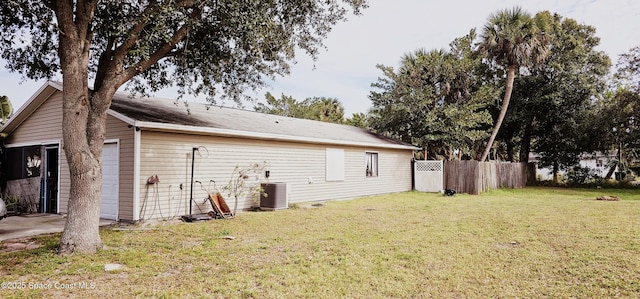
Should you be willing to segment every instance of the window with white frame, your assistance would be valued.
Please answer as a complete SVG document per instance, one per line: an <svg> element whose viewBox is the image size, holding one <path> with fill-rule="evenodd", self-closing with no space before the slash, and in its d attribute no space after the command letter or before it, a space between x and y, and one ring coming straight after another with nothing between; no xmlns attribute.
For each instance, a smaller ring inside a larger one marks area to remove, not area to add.
<svg viewBox="0 0 640 299"><path fill-rule="evenodd" d="M366 177L377 177L378 175L378 153L372 152L366 152L365 154L366 170Z"/></svg>

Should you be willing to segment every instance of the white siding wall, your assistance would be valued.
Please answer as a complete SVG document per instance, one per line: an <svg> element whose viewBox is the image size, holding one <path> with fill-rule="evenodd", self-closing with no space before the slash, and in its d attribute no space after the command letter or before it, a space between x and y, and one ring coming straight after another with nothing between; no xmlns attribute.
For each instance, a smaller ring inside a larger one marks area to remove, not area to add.
<svg viewBox="0 0 640 299"><path fill-rule="evenodd" d="M411 189L411 160L412 154L410 150L391 150L367 148L331 146L284 142L241 139L143 131L141 146L141 204L143 218L173 217L189 213L189 205L192 147L201 147L195 156L195 172L194 179L205 183L212 179L221 184L226 184L236 166L245 167L253 163L268 162L270 173L269 182L287 182L290 188L290 203L351 198L369 195L407 191ZM325 181L325 156L327 148L345 149L345 181ZM365 177L365 151L379 152L379 177ZM201 204L206 194L195 184L194 199ZM249 198L239 202L238 210L245 209L257 204ZM158 175L160 182L154 185L146 185L147 178L153 175ZM206 212L211 208L206 204L199 207L194 205L193 213ZM229 206L233 208L234 200L226 197Z"/></svg>
<svg viewBox="0 0 640 299"><path fill-rule="evenodd" d="M13 144L24 145L26 144L39 145L44 143L49 144L53 142L60 142L59 147L59 195L59 213L67 213L67 207L69 195L70 181L68 164L63 150L62 137L62 92L56 92L47 100L8 137L4 143L8 145Z"/></svg>

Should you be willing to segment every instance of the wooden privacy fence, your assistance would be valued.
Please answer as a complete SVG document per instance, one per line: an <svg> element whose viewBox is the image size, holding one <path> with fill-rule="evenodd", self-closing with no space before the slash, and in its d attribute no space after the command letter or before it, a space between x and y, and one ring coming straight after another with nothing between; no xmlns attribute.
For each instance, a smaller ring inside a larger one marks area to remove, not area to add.
<svg viewBox="0 0 640 299"><path fill-rule="evenodd" d="M531 163L489 162L481 162L469 160L463 161L444 161L444 181L445 189L449 189L454 190L459 193L477 194L488 190L502 188L522 188L526 186L528 181L535 178L535 164Z"/></svg>

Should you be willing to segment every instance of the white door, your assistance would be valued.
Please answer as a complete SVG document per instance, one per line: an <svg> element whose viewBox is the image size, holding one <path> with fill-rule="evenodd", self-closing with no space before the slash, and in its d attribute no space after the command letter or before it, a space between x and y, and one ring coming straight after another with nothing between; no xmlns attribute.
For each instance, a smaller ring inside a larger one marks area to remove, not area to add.
<svg viewBox="0 0 640 299"><path fill-rule="evenodd" d="M102 188L101 205L100 218L109 219L117 220L118 212L119 175L119 158L118 147L117 143L109 143L104 144L102 158Z"/></svg>

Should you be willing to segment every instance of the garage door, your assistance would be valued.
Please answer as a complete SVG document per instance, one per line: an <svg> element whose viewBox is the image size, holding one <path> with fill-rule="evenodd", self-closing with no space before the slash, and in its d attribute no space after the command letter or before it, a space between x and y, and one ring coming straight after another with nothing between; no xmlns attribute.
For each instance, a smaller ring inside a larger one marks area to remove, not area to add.
<svg viewBox="0 0 640 299"><path fill-rule="evenodd" d="M109 143L105 145L104 143L102 161L103 165L102 170L102 192L100 218L109 219L117 220L118 212L119 175L118 159L119 160L117 143Z"/></svg>

